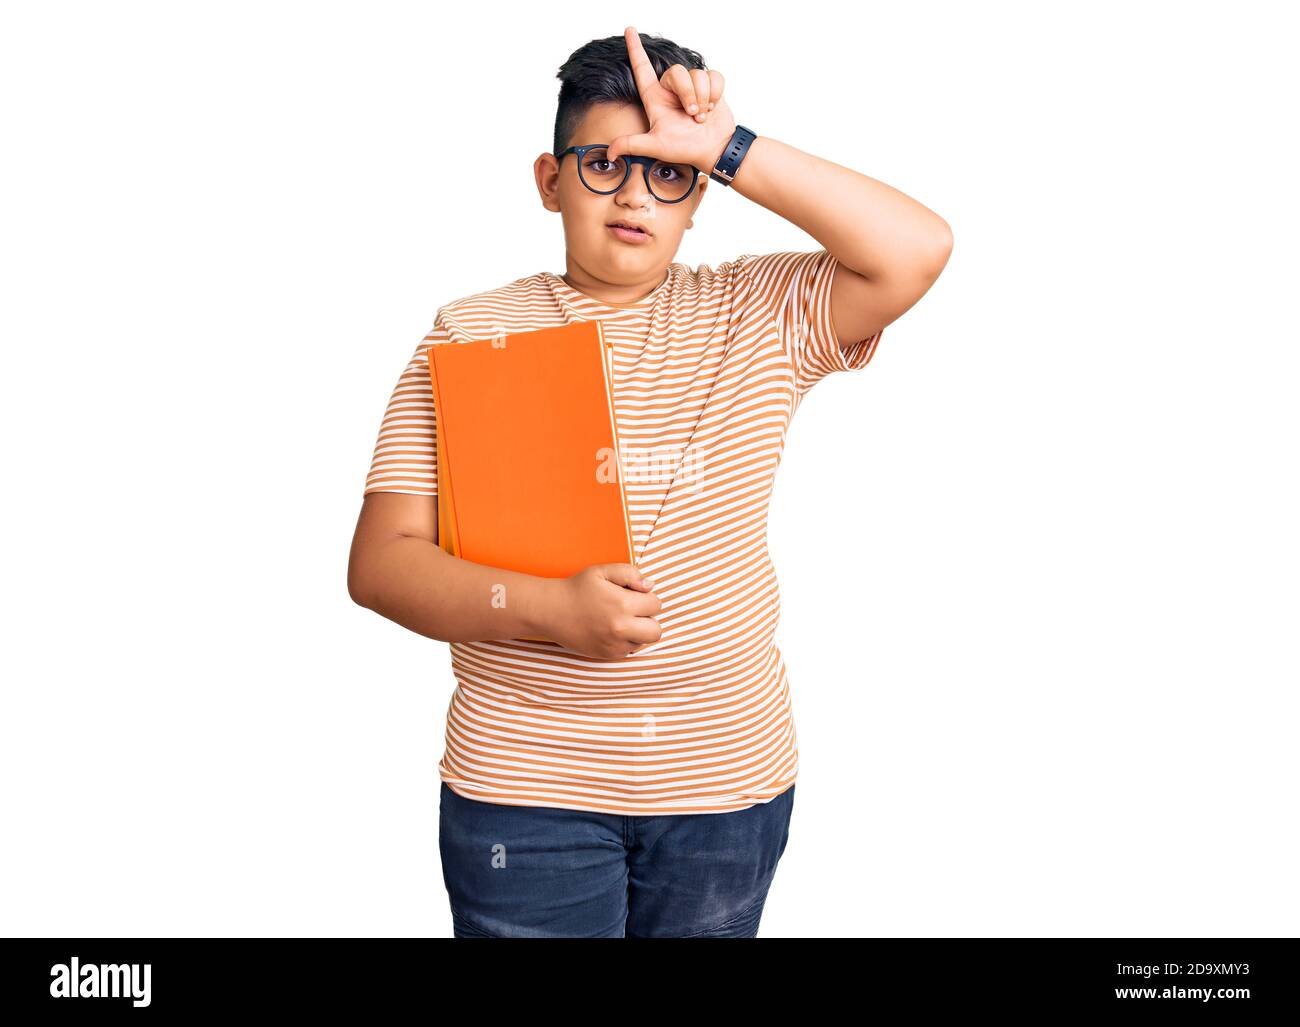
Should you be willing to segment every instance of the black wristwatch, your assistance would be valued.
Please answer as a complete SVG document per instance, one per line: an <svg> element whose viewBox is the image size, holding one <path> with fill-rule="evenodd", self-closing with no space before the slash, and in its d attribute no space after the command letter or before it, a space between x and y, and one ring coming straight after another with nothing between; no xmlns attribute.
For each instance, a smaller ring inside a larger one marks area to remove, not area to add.
<svg viewBox="0 0 1300 1027"><path fill-rule="evenodd" d="M709 178L726 186L730 186L750 145L757 136L752 130L741 125L737 125L735 131L714 168L709 174Z"/></svg>

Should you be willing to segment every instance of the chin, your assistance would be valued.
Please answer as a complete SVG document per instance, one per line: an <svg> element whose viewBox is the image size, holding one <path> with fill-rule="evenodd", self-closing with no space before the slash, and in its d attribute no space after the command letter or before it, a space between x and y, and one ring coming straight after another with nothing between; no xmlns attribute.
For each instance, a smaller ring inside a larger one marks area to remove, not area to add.
<svg viewBox="0 0 1300 1027"><path fill-rule="evenodd" d="M603 252L620 264L631 267L641 267L656 262L656 239L640 245L630 245L613 238Z"/></svg>

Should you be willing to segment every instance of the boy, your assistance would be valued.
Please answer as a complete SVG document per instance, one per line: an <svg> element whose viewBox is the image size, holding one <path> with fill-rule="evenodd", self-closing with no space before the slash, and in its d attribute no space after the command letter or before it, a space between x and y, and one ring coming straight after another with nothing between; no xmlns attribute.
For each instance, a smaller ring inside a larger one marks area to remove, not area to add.
<svg viewBox="0 0 1300 1027"><path fill-rule="evenodd" d="M562 67L553 152L539 155L533 168L542 205L563 217L567 273L542 272L443 306L392 393L373 458L350 560L349 591L355 601L424 636L450 642L455 679L440 775L440 851L456 936L752 937L789 830L798 752L784 665L774 641L779 592L766 549L766 508L790 419L806 391L829 371L863 369L888 325L916 302L942 272L952 245L945 220L887 185L738 126L722 96L724 81L697 53L628 28L622 37L591 41ZM615 404L634 543L634 563L593 565L568 578L541 578L459 560L437 547L435 427L426 348L599 317L614 345ZM672 260L712 180L801 226L826 247L816 252L749 255L694 271Z"/></svg>

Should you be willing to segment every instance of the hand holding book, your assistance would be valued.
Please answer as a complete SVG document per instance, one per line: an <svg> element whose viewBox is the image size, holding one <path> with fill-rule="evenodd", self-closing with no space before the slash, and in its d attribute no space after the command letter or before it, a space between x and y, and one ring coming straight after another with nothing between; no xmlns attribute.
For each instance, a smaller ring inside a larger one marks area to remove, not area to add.
<svg viewBox="0 0 1300 1027"><path fill-rule="evenodd" d="M651 589L652 583L646 580L631 563L594 564L569 577L554 579L554 590L547 598L543 629L547 637L570 649L596 658L615 659L634 654L641 646L659 641L661 630L655 617L662 609L661 602Z"/></svg>

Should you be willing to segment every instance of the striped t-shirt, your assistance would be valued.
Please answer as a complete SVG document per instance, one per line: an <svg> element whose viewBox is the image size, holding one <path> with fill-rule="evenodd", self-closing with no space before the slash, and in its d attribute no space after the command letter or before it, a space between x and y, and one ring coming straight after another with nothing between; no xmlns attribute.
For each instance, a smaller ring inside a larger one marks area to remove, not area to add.
<svg viewBox="0 0 1300 1027"><path fill-rule="evenodd" d="M616 308L594 300L546 271L444 305L397 382L382 422L365 490L437 495L434 409L426 357L428 345L468 341L598 318L613 345L614 400L636 564L661 601L661 639L622 659L594 659L551 642L506 640L449 643L456 686L449 705L440 779L463 797L499 804L558 807L630 815L727 812L769 801L796 782L798 751L786 670L774 638L779 612L778 585L766 546L768 503L790 419L806 391L829 372L865 368L882 332L841 350L833 328L830 298L837 259L826 250L740 256L715 268L671 263L664 282L641 302Z"/></svg>

